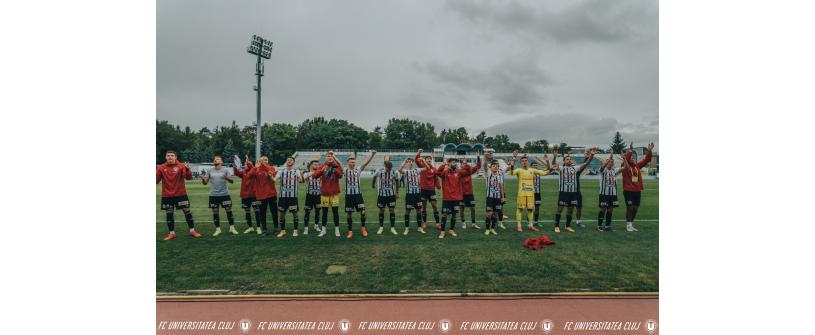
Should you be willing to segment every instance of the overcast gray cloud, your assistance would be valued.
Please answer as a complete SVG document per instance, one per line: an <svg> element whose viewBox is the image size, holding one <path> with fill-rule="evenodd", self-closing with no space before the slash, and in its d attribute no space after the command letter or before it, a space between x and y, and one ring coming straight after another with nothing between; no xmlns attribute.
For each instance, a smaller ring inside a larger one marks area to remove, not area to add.
<svg viewBox="0 0 815 335"><path fill-rule="evenodd" d="M268 1L160 0L157 4L157 118L194 127L228 125L233 119L245 126L254 121L254 58L245 51L251 35L257 33L276 42L271 61L266 61L263 101L263 121L297 123L314 116L343 118L368 129L385 125L390 117L408 117L432 123L438 128L463 126L472 132L505 133L518 142L536 138L579 144L604 144L617 129L634 141L658 140L658 10L656 1L392 1L350 0Z"/></svg>

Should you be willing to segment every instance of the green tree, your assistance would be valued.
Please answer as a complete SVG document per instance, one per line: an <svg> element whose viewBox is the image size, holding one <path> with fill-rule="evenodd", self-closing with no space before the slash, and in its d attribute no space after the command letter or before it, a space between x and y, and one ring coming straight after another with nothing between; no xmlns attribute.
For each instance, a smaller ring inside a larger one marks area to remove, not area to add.
<svg viewBox="0 0 815 335"><path fill-rule="evenodd" d="M381 127L377 126L373 131L369 133L368 144L368 149L374 149L379 150L383 148L383 132Z"/></svg>
<svg viewBox="0 0 815 335"><path fill-rule="evenodd" d="M622 151L625 147L626 146L624 140L621 135L619 131L617 131L614 136L614 137L610 146L610 150L614 153L621 153Z"/></svg>
<svg viewBox="0 0 815 335"><path fill-rule="evenodd" d="M543 139L538 140L525 142L525 143L522 149L525 152L531 153L548 152L549 148L549 144L547 140Z"/></svg>
<svg viewBox="0 0 815 335"><path fill-rule="evenodd" d="M269 157L270 163L277 165L283 164L288 156L292 155L297 149L297 128L293 125L282 123L274 123L272 124L264 123L261 129L261 154Z"/></svg>

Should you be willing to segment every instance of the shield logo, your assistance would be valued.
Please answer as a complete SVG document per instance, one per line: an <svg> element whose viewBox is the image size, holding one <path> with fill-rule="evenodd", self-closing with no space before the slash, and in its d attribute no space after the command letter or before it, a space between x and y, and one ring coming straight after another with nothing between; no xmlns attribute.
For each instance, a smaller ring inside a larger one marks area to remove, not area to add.
<svg viewBox="0 0 815 335"><path fill-rule="evenodd" d="M550 320L547 319L542 321L542 328L545 333L548 333L552 331L553 327L553 322Z"/></svg>
<svg viewBox="0 0 815 335"><path fill-rule="evenodd" d="M443 333L445 333L449 332L450 328L450 321L445 319L440 321L440 328Z"/></svg>
<svg viewBox="0 0 815 335"><path fill-rule="evenodd" d="M351 324L350 320L345 319L341 319L339 323L340 323L340 329L343 333L347 333L350 329Z"/></svg>
<svg viewBox="0 0 815 335"><path fill-rule="evenodd" d="M241 331L245 333L249 331L251 327L251 321L247 319L243 319L239 321L239 326Z"/></svg>
<svg viewBox="0 0 815 335"><path fill-rule="evenodd" d="M654 320L650 320L650 319L646 321L646 329L649 333L653 333L655 330L657 326L656 321Z"/></svg>

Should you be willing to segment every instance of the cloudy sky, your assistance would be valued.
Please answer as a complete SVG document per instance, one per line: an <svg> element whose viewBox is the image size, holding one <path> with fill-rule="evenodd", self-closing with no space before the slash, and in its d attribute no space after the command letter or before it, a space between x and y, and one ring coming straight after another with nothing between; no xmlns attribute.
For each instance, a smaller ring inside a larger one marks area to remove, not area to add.
<svg viewBox="0 0 815 335"><path fill-rule="evenodd" d="M628 141L658 141L658 3L653 0L621 1L495 1L287 0L266 1L158 0L157 5L157 119L194 127L229 125L233 119L240 125L251 125L255 119L254 58L245 52L252 34L258 34L275 42L272 58L266 62L263 84L263 122L284 122L296 124L315 116L343 118L369 130L386 124L390 117L405 117L433 123L437 129L465 126L470 132L505 133L518 142L539 138L573 144L606 144L618 129Z"/></svg>

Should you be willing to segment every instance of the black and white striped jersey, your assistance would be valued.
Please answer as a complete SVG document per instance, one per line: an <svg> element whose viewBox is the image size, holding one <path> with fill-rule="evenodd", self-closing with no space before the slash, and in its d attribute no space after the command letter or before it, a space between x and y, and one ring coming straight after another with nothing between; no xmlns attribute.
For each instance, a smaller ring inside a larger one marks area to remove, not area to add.
<svg viewBox="0 0 815 335"><path fill-rule="evenodd" d="M559 171L560 179L560 185L559 192L579 192L579 185L577 180L579 171L582 171L582 168L587 164L583 164L570 166L561 165Z"/></svg>
<svg viewBox="0 0 815 335"><path fill-rule="evenodd" d="M610 169L605 168L601 168L600 178L600 195L617 195L616 175L620 173L621 169L619 167L615 167Z"/></svg>
<svg viewBox="0 0 815 335"><path fill-rule="evenodd" d="M490 198L501 199L501 190L504 180L504 172L500 170L494 175L491 170L488 169L486 172L486 189L487 197Z"/></svg>
<svg viewBox="0 0 815 335"><path fill-rule="evenodd" d="M294 168L292 169L280 168L282 169L277 170L276 176L280 185L280 197L297 197L298 192L298 185L302 175L300 170Z"/></svg>
<svg viewBox="0 0 815 335"><path fill-rule="evenodd" d="M361 194L360 178L361 172L359 168L360 167L356 167L352 169L345 169L343 178L345 179L345 193L348 195Z"/></svg>
<svg viewBox="0 0 815 335"><path fill-rule="evenodd" d="M417 168L412 169L403 169L403 174L405 179L406 191L407 194L420 194L420 183L419 185L421 169Z"/></svg>
<svg viewBox="0 0 815 335"><path fill-rule="evenodd" d="M375 176L377 179L378 196L394 196L396 193L396 189L400 176L399 172L392 169L389 171L383 168L376 171Z"/></svg>
<svg viewBox="0 0 815 335"><path fill-rule="evenodd" d="M540 184L541 180L541 176L537 174L536 174L533 176L534 180L534 193L540 193L541 191Z"/></svg>
<svg viewBox="0 0 815 335"><path fill-rule="evenodd" d="M307 186L307 194L312 195L320 195L321 183L321 178L313 176L315 172L308 172L302 175L306 178Z"/></svg>

